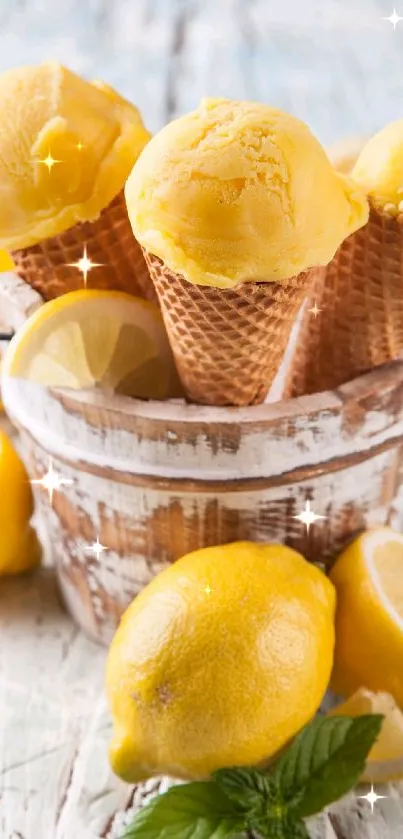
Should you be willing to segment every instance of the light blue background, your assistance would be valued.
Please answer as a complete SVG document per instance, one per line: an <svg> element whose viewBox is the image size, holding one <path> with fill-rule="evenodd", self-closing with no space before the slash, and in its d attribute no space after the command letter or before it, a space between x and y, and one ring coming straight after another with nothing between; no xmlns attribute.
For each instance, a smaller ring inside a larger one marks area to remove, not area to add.
<svg viewBox="0 0 403 839"><path fill-rule="evenodd" d="M403 0L0 0L0 70L22 63L39 62L47 58L59 59L85 76L103 78L138 104L150 129L154 131L175 115L190 109L206 94L259 99L292 111L307 121L323 142L329 143L349 134L368 134L389 121L403 115L403 21L395 28L382 18L390 15L394 6L403 18Z"/></svg>

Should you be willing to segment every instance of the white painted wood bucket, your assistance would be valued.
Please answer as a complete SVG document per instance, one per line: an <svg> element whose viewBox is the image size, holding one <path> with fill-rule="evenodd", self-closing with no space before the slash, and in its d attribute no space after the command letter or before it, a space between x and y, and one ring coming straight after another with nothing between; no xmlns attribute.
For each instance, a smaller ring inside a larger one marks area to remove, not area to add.
<svg viewBox="0 0 403 839"><path fill-rule="evenodd" d="M5 407L20 430L23 449L31 478L42 478L50 464L63 480L72 482L54 493L52 506L45 489L39 488L38 497L64 599L75 620L93 639L108 643L123 611L136 593L161 569L185 553L205 545L212 545L242 539L288 543L313 561L328 563L361 528L377 524L400 524L403 495L400 491L403 433L403 360L379 369L332 392L244 409L209 408L181 403L151 403L94 393L43 389L13 380L4 387ZM32 292L13 277L14 286L0 283L0 311L4 315L11 298L15 312L5 317L9 325L19 325L25 309L39 304ZM313 524L309 532L296 517L309 499L313 512L324 517ZM88 547L98 539L107 548L97 560Z"/></svg>

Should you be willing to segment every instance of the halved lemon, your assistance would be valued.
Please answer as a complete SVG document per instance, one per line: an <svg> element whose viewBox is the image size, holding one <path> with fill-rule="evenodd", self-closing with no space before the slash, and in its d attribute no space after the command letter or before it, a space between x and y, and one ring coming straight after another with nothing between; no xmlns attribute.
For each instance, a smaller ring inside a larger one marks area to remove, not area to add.
<svg viewBox="0 0 403 839"><path fill-rule="evenodd" d="M375 693L362 688L343 704L333 709L331 715L356 717L361 715L374 714L382 714L384 718L380 735L368 757L365 773L362 780L374 783L381 783L396 780L403 778L403 714L390 694L382 692Z"/></svg>
<svg viewBox="0 0 403 839"><path fill-rule="evenodd" d="M3 376L15 377L46 386L82 389L95 387L134 397L150 399L163 399L178 395L178 378L160 310L154 304L121 292L83 289L66 294L43 305L28 319L11 341L4 358Z"/></svg>
<svg viewBox="0 0 403 839"><path fill-rule="evenodd" d="M348 697L362 686L376 692L385 691L391 694L403 709L403 535L386 527L367 531L352 543L337 560L330 574L337 593L335 662L331 686L337 694Z"/></svg>

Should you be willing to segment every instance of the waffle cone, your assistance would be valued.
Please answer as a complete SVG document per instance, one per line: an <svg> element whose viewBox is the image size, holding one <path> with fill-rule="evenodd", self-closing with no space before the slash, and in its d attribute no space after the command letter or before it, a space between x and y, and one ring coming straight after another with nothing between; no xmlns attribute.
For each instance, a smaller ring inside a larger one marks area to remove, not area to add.
<svg viewBox="0 0 403 839"><path fill-rule="evenodd" d="M371 208L368 224L344 241L331 263L319 273L304 313L296 349L288 371L284 396L291 397L332 389L378 366L393 360L403 352L403 225L401 220L382 214ZM321 311L316 315L308 310L315 304Z"/></svg>
<svg viewBox="0 0 403 839"><path fill-rule="evenodd" d="M17 273L46 300L57 297L67 292L83 288L83 276L77 267L70 265L81 259L85 247L90 261L101 264L91 269L88 274L87 284L89 288L120 290L149 299L155 299L155 294L141 248L133 235L128 217L123 191L121 191L95 221L79 223L58 235L22 250L13 251L13 256Z"/></svg>
<svg viewBox="0 0 403 839"><path fill-rule="evenodd" d="M315 275L315 269L300 274L284 282L246 282L234 289L221 289L191 284L180 275L174 273L156 256L145 253L146 258L159 300L181 381L189 400L203 404L244 406L263 402L282 360L294 320Z"/></svg>

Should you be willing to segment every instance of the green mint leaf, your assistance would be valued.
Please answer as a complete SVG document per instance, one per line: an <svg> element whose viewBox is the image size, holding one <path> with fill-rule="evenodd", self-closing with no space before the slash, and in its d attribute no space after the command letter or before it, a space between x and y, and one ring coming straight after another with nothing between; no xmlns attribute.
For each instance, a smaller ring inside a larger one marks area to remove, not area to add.
<svg viewBox="0 0 403 839"><path fill-rule="evenodd" d="M270 839L309 839L309 835L303 821L284 806L278 789L268 776L251 767L237 767L215 771L212 778L220 787L226 795L245 811L245 820L251 834Z"/></svg>
<svg viewBox="0 0 403 839"><path fill-rule="evenodd" d="M137 813L132 823L123 834L121 839L225 839L243 831L245 827L245 820L241 812L214 782L196 782L174 787L153 799Z"/></svg>
<svg viewBox="0 0 403 839"><path fill-rule="evenodd" d="M359 780L364 768L366 759L380 732L383 719L382 715L367 715L355 718L341 717L318 717L298 735L288 750L278 761L271 776L272 780L276 785L283 804L297 816L305 818L319 812L331 803L346 794Z"/></svg>
<svg viewBox="0 0 403 839"><path fill-rule="evenodd" d="M251 820L249 825L250 831L253 835L258 835L267 839L310 839L308 831L303 821L298 818L294 818L290 812L289 814L285 814L281 817L267 817L261 820Z"/></svg>
<svg viewBox="0 0 403 839"><path fill-rule="evenodd" d="M270 781L270 779L262 773L250 767L233 767L235 768L222 769L215 772L212 777L215 782L230 800L234 802L243 809L246 813L257 812L266 813L269 805L275 801L277 790Z"/></svg>

